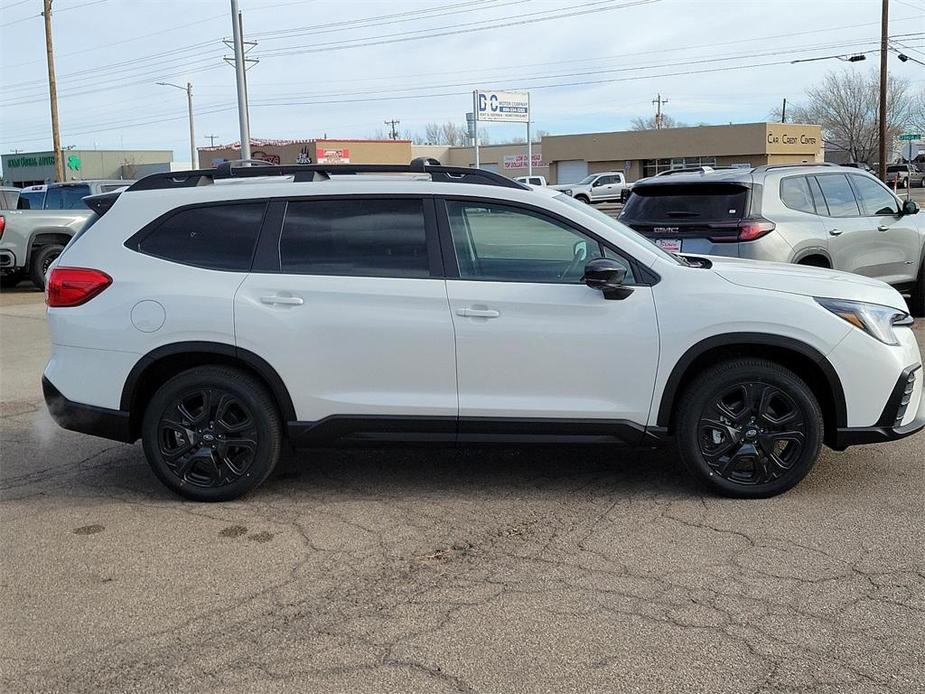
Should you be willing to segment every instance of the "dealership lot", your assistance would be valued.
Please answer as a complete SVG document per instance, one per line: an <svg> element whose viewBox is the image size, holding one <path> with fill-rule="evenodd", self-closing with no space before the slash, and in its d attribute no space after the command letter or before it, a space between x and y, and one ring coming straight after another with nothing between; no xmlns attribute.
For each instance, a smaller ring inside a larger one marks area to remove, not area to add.
<svg viewBox="0 0 925 694"><path fill-rule="evenodd" d="M45 412L38 379L48 353L42 294L24 287L0 295L2 533L0 671L4 691L640 691L730 691L909 692L922 690L925 675L920 653L925 605L923 436L880 446L825 453L807 480L786 495L765 501L735 501L701 495L677 470L672 451L632 453L608 448L425 450L321 450L289 458L260 490L238 502L213 505L186 504L169 494L150 474L139 448L60 431ZM915 331L925 347L922 324Z"/></svg>

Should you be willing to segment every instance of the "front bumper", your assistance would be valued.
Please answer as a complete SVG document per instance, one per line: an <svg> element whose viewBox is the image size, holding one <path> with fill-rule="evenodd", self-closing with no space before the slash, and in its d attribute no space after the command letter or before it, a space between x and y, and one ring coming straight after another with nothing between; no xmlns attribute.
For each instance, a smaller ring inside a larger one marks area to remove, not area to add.
<svg viewBox="0 0 925 694"><path fill-rule="evenodd" d="M923 372L921 363L905 369L897 380L880 417L873 427L845 427L838 428L832 447L839 451L853 445L885 442L900 439L914 434L925 428L925 398L922 393L923 387L921 383Z"/></svg>
<svg viewBox="0 0 925 694"><path fill-rule="evenodd" d="M58 425L65 429L113 440L131 443L138 438L132 434L129 413L75 402L67 399L51 382L47 377L43 376L42 381L43 392L46 405L52 417Z"/></svg>

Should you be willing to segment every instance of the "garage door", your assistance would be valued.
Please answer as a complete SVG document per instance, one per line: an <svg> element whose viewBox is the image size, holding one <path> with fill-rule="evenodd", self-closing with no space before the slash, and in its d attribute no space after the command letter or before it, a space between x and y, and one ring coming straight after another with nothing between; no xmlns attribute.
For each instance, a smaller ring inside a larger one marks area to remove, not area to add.
<svg viewBox="0 0 925 694"><path fill-rule="evenodd" d="M575 183L585 178L588 174L588 163L584 160L565 160L557 162L557 184Z"/></svg>

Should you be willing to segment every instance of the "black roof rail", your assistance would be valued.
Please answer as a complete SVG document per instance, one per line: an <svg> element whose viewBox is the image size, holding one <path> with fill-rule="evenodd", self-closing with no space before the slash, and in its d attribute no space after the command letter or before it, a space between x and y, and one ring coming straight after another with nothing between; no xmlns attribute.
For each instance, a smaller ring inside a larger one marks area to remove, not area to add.
<svg viewBox="0 0 925 694"><path fill-rule="evenodd" d="M525 185L496 173L480 169L442 166L435 159L420 157L407 164L333 164L277 165L263 163L259 165L243 165L239 162L225 162L214 169L206 169L183 172L168 172L151 174L139 180L129 187L128 191L157 190L191 187L211 184L216 180L276 176L291 176L295 182L306 182L324 180L336 175L409 173L428 174L433 181L477 184L528 190Z"/></svg>
<svg viewBox="0 0 925 694"><path fill-rule="evenodd" d="M839 165L831 162L800 162L798 163L790 163L768 164L758 166L753 169L753 172L762 172L775 169L797 167L817 167L821 166L830 167L839 167Z"/></svg>

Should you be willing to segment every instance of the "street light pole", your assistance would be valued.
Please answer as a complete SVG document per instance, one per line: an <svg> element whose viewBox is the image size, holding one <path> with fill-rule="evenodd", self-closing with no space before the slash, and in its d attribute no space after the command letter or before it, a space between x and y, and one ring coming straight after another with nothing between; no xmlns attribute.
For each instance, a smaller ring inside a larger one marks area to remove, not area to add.
<svg viewBox="0 0 925 694"><path fill-rule="evenodd" d="M887 61L888 53L888 32L889 0L882 0L881 27L880 76L879 111L879 154L878 175L881 181L886 179L886 167L887 109L887 97L888 75Z"/></svg>
<svg viewBox="0 0 925 694"><path fill-rule="evenodd" d="M174 87L185 91L187 95L188 105L189 134L190 142L190 156L191 166L193 170L198 169L198 153L196 147L192 99L192 85L188 82L185 87L175 84L167 82L157 82L157 85Z"/></svg>

